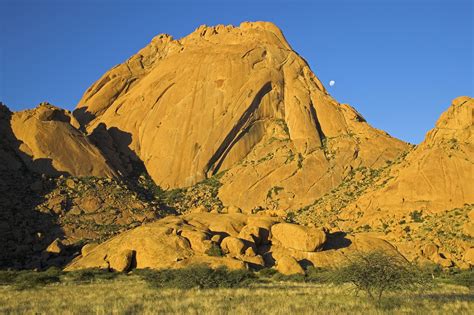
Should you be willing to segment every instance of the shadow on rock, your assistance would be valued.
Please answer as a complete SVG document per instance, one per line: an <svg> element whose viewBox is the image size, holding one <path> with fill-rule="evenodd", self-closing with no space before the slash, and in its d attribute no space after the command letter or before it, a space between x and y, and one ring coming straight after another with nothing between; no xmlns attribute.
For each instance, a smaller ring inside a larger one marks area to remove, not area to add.
<svg viewBox="0 0 474 315"><path fill-rule="evenodd" d="M350 239L346 238L347 234L348 233L342 232L335 232L333 233L329 233L327 236L327 240L325 244L324 245L323 250L335 250L349 247L352 243Z"/></svg>
<svg viewBox="0 0 474 315"><path fill-rule="evenodd" d="M33 268L46 268L52 264L61 265L68 263L66 258L51 257L46 250L54 240L63 236L63 231L57 223L57 215L50 211L40 211L36 207L45 200L44 196L54 188L54 184L44 176L30 172L26 165L38 164L42 167L60 173L55 170L50 159L39 159L34 161L28 156L19 150L21 142L17 140L12 130L10 122L12 114L8 108L0 103L0 158L1 162L0 167L0 240L0 268L12 268L16 269Z"/></svg>

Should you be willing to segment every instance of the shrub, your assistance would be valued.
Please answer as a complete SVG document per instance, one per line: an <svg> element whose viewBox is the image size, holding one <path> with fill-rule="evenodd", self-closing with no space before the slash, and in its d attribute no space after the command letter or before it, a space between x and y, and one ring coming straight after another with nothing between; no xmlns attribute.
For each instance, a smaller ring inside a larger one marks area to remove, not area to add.
<svg viewBox="0 0 474 315"><path fill-rule="evenodd" d="M410 215L412 219L413 223L414 222L420 223L423 222L422 213L422 211L420 211L414 210L414 211L410 213Z"/></svg>
<svg viewBox="0 0 474 315"><path fill-rule="evenodd" d="M244 287L255 280L256 278L255 274L246 270L229 270L223 266L216 269L212 269L204 265L197 265L191 267L180 269L172 269L152 271L153 270L138 270L134 272L143 278L150 286L157 288L170 288L187 289L196 288L201 289L224 288Z"/></svg>
<svg viewBox="0 0 474 315"><path fill-rule="evenodd" d="M374 301L379 305L382 297L385 292L391 290L404 290L417 287L425 283L423 275L412 265L407 262L404 258L391 256L379 251L375 251L367 253L359 253L352 256L349 263L338 269L336 282L347 282L352 284L357 291L363 291Z"/></svg>
<svg viewBox="0 0 474 315"><path fill-rule="evenodd" d="M220 246L214 243L213 242L211 246L205 253L210 256L222 257L223 255L222 248L221 250Z"/></svg>

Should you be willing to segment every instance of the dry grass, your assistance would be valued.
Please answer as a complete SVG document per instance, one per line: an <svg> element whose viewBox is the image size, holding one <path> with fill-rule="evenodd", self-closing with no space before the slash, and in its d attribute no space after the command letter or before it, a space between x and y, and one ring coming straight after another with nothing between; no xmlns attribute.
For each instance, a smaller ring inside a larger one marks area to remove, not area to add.
<svg viewBox="0 0 474 315"><path fill-rule="evenodd" d="M233 289L186 290L170 289L153 289L136 276L127 276L112 280L82 284L62 283L34 289L18 290L8 286L0 286L0 313L13 314L23 313L34 314L166 314L172 313L187 314L337 314L345 313L356 314L383 314L387 313L422 314L445 314L449 313L467 314L474 309L474 293L463 286L443 285L428 292L418 293L388 294L381 308L376 307L361 294L357 296L349 291L349 287L326 284L282 283L259 284L249 288Z"/></svg>

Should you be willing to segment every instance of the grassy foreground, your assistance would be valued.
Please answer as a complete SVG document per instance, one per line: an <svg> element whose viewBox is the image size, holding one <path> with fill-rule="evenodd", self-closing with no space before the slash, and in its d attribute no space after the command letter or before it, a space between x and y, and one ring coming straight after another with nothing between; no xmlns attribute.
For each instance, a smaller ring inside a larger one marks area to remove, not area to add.
<svg viewBox="0 0 474 315"><path fill-rule="evenodd" d="M121 275L110 279L95 279L79 282L59 282L28 288L19 289L11 285L0 285L0 313L5 314L27 313L32 314L160 314L168 313L193 314L337 314L345 313L358 314L412 313L417 314L471 314L474 309L474 292L465 286L442 283L422 292L405 291L387 294L380 306L375 306L362 292L357 296L351 291L349 285L339 285L328 283L311 283L273 280L269 281L252 283L242 288L192 289L158 288L151 285L138 275Z"/></svg>

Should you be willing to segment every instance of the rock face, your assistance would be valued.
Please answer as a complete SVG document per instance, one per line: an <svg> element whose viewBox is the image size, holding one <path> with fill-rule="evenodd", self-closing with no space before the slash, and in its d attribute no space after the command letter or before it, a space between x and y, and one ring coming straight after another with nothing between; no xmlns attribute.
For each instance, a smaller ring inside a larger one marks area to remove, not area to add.
<svg viewBox="0 0 474 315"><path fill-rule="evenodd" d="M446 267L454 265L463 267L463 254L469 248L473 247L474 223L471 217L474 210L474 165L473 121L474 100L469 97L460 97L454 100L446 112L441 115L434 129L428 132L424 141L407 153L406 157L396 160L377 171L360 168L350 173L344 184L314 203L299 214L297 222L314 222L338 230L360 232L370 232L390 240L410 260L427 259Z"/></svg>
<svg viewBox="0 0 474 315"><path fill-rule="evenodd" d="M460 97L455 99L447 111L443 113L436 124L435 128L430 131L423 142L407 155L404 161L390 170L389 179L384 186L379 186L363 195L349 207L355 212L362 208L365 215L374 217L383 216L388 213L406 213L415 210L434 213L456 208L460 208L467 204L474 204L474 185L468 184L474 182L474 140L473 136L474 126L473 116L474 110L474 99L467 97Z"/></svg>
<svg viewBox="0 0 474 315"><path fill-rule="evenodd" d="M176 40L167 35L159 35L148 45L124 63L113 68L87 90L78 105L75 115L89 134L109 132L121 153L141 160L156 183L164 188L186 187L227 169L219 195L224 204L241 208L244 212L256 208L284 209L306 205L342 181L344 171L361 165L377 167L407 149L407 145L368 125L359 113L349 106L337 103L328 93L303 59L293 51L279 29L271 23L257 22L231 26L201 27L186 37Z"/></svg>
<svg viewBox="0 0 474 315"><path fill-rule="evenodd" d="M34 109L14 113L11 118L11 130L19 143L18 151L24 162L31 171L52 176L63 174L68 174L76 176L92 176L113 177L117 174L109 165L99 149L95 147L87 137L78 130L79 124L69 112L44 103Z"/></svg>
<svg viewBox="0 0 474 315"><path fill-rule="evenodd" d="M303 273L303 266L314 265L320 267L334 267L346 261L346 255L354 251L369 251L379 249L393 255L400 255L394 247L387 242L376 238L359 236L346 238L343 246L337 246L338 250L332 249L335 243L324 238L324 245L330 249L317 252L313 250L314 244L301 250L293 248L299 241L311 239L315 236L314 231L294 224L282 224L275 218L259 215L196 213L180 216L170 216L123 233L97 246L88 248L75 260L65 270L74 270L88 268L101 268L125 272L131 268L180 268L195 264L206 264L212 267L225 266L232 269L272 267L276 264L276 269L285 274ZM267 232L262 235L272 235L269 231L279 231L282 227L286 230L298 231L295 239L292 235L285 235L288 241L283 243L271 237L265 241L240 238L236 235L249 235L241 231L251 231L256 225ZM217 240L216 235L224 237L220 244ZM204 251L205 243L210 245ZM210 251L212 247L220 250Z"/></svg>

